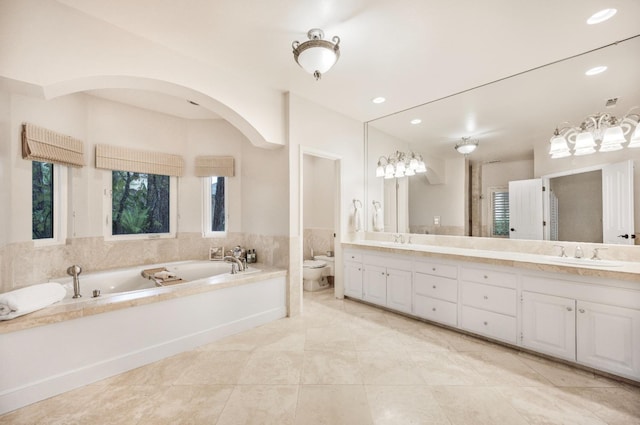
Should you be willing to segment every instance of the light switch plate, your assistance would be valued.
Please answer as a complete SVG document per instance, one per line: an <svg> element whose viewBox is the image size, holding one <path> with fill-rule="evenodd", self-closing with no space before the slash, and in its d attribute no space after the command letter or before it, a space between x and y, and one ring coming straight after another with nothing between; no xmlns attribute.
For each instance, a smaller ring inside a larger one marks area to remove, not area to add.
<svg viewBox="0 0 640 425"><path fill-rule="evenodd" d="M433 218L434 225L440 225L440 216L434 216L434 220Z"/></svg>

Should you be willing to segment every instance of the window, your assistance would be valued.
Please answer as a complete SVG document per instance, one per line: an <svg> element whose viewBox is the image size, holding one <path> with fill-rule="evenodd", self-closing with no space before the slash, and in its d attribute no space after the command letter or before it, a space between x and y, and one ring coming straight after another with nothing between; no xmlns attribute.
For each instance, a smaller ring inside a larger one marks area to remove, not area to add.
<svg viewBox="0 0 640 425"><path fill-rule="evenodd" d="M46 162L32 161L32 239L39 245L55 244L64 242L66 231L66 168L61 166Z"/></svg>
<svg viewBox="0 0 640 425"><path fill-rule="evenodd" d="M111 236L126 235L142 235L146 237L150 235L165 234L173 237L173 220L175 216L175 204L174 200L175 185L169 176L125 171L112 171L111 192Z"/></svg>
<svg viewBox="0 0 640 425"><path fill-rule="evenodd" d="M218 176L204 177L204 215L203 213L204 220L203 224L205 236L222 236L226 234L227 226L227 218L226 207L227 203L225 185L226 187L226 178Z"/></svg>
<svg viewBox="0 0 640 425"><path fill-rule="evenodd" d="M501 188L490 188L491 204L491 237L509 237L509 193L507 189Z"/></svg>

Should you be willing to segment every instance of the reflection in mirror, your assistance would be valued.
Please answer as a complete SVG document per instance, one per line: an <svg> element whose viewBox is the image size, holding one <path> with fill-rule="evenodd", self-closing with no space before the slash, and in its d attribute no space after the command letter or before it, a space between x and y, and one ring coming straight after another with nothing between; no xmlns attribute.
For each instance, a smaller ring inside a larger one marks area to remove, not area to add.
<svg viewBox="0 0 640 425"><path fill-rule="evenodd" d="M640 70L640 35L630 39L408 110L372 121L367 123L366 186L368 205L375 201L381 202L386 232L398 232L495 237L504 237L504 211L496 208L495 193L501 193L514 181L571 174L575 170L594 170L629 159L640 161L640 149L626 147L635 127L627 128L626 141L621 150L552 159L549 153L550 141L556 127L579 126L589 114L606 113L620 118L635 106L640 106L640 85L636 83ZM559 240L602 242L602 208L595 201L587 207L578 207L577 203L584 200L586 194L573 201L562 201L563 207L558 216L558 230L552 235ZM377 160L396 151L412 151L423 156L428 170L424 174L388 180L374 177ZM631 209L635 228L640 228L640 167L635 167L632 176L633 185ZM477 149L466 157L453 148L464 136L480 140ZM584 75L586 70L603 63L608 67L606 72L593 76ZM367 230L373 230L372 206L367 206ZM552 239L549 221L545 219L544 239ZM564 190L562 180L552 180L554 185L561 195ZM596 176L591 174L584 176L574 176L574 183ZM551 217L547 204L544 217ZM416 118L423 120L418 124L410 124ZM591 191L598 191L590 184Z"/></svg>

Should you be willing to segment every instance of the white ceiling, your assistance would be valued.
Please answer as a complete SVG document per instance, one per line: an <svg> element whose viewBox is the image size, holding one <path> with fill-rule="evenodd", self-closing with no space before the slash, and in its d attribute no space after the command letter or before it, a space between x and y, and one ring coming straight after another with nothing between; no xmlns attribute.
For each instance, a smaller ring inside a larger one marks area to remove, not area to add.
<svg viewBox="0 0 640 425"><path fill-rule="evenodd" d="M61 3L206 64L212 68L263 86L291 92L358 120L368 121L593 49L640 33L640 2L636 0L568 0L564 1L462 0L443 1L427 0L286 0L270 1L246 0L57 0ZM305 41L307 30L316 27L322 28L329 39L335 35L341 38L341 58L335 66L317 82L294 63L291 48L292 41ZM586 18L606 7L616 7L619 13L611 20L599 25L586 25ZM370 100L377 96L386 96L387 102L375 106Z"/></svg>

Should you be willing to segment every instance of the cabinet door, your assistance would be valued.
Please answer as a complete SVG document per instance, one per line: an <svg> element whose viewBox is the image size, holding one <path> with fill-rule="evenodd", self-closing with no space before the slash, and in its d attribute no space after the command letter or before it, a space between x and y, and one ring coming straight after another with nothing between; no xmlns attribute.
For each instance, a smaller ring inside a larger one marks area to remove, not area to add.
<svg viewBox="0 0 640 425"><path fill-rule="evenodd" d="M640 378L640 311L626 308L610 306L582 301L577 302L577 362L596 368L636 379Z"/></svg>
<svg viewBox="0 0 640 425"><path fill-rule="evenodd" d="M344 268L345 271L344 276L344 295L352 297L362 299L363 287L363 278L362 265L357 263L350 263L346 262Z"/></svg>
<svg viewBox="0 0 640 425"><path fill-rule="evenodd" d="M575 327L576 323L575 308L575 300L566 298L522 291L522 319L521 342L522 346L565 359L575 361Z"/></svg>
<svg viewBox="0 0 640 425"><path fill-rule="evenodd" d="M387 268L368 264L364 266L363 283L363 299L366 301L385 306L386 305L387 283Z"/></svg>
<svg viewBox="0 0 640 425"><path fill-rule="evenodd" d="M410 271L393 269L387 269L387 306L392 309L408 313L412 313L412 277Z"/></svg>

